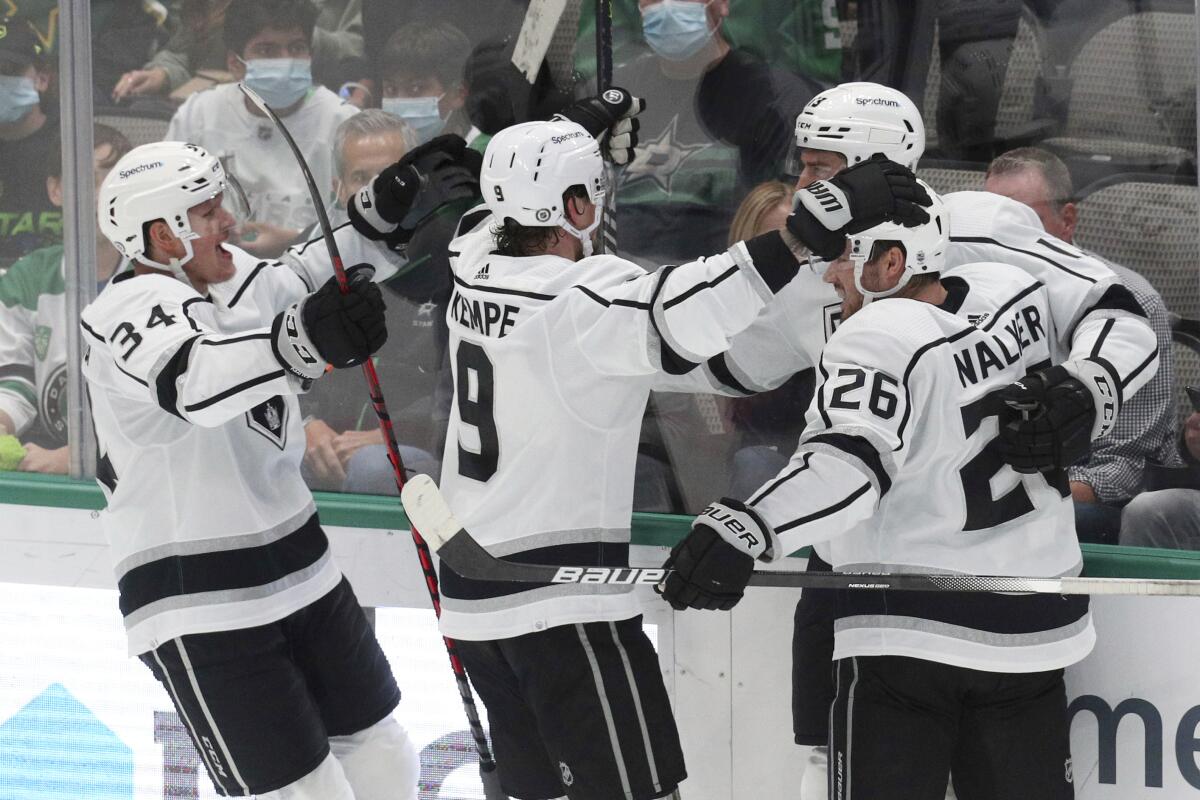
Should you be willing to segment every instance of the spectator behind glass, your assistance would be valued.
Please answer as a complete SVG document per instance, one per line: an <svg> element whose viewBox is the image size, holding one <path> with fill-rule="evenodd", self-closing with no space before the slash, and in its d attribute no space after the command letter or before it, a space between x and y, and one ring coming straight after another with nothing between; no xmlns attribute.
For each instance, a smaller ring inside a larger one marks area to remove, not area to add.
<svg viewBox="0 0 1200 800"><path fill-rule="evenodd" d="M439 264L410 252L410 259L397 274L383 283L389 342L375 357L383 392L387 398L406 471L439 474L441 464L432 453L441 451L450 396L445 314L450 291L449 274L444 255ZM327 375L301 398L307 444L303 472L312 488L378 494L395 494L394 476L361 373L346 369ZM334 189L339 209L343 209L350 197L414 146L416 137L406 122L375 108L350 117L339 126L333 139Z"/></svg>
<svg viewBox="0 0 1200 800"><path fill-rule="evenodd" d="M0 29L4 34L0 41L0 271L4 270L24 254L62 240L62 217L60 209L49 201L46 191L46 181L60 166L50 156L59 127L57 102L41 103L53 81L52 64L44 56L36 35L24 19L0 20Z"/></svg>
<svg viewBox="0 0 1200 800"><path fill-rule="evenodd" d="M420 144L442 133L453 133L466 137L471 125L463 109L466 93L463 77L465 63L471 51L471 44L465 35L451 24L444 22L414 22L397 29L389 38L379 58L384 110L404 120L416 133Z"/></svg>
<svg viewBox="0 0 1200 800"><path fill-rule="evenodd" d="M1172 471L1171 482L1178 485L1140 493L1123 508L1119 540L1120 545L1196 550L1200 548L1200 412L1194 412L1186 420L1178 441L1178 450L1186 469Z"/></svg>
<svg viewBox="0 0 1200 800"><path fill-rule="evenodd" d="M226 69L226 48L221 34L230 0L183 0L178 26L169 40L142 68L125 72L111 89L112 100L119 102L138 96L167 94L179 88L200 71L223 73ZM333 85L342 83L343 66L363 57L361 0L320 0L313 36L313 73L323 82Z"/></svg>
<svg viewBox="0 0 1200 800"><path fill-rule="evenodd" d="M734 455L728 495L743 500L781 470L794 450L804 425L804 415L813 393L814 375L813 370L804 370L770 392L739 398L734 401L733 422L742 437L740 448ZM780 181L767 181L753 188L739 206L729 231L728 241L730 245L773 230L783 230L786 217L791 213L794 188Z"/></svg>
<svg viewBox="0 0 1200 800"><path fill-rule="evenodd" d="M645 262L657 264L723 248L737 196L754 184L780 174L792 140L793 120L817 88L771 69L747 54L733 50L722 30L731 8L729 0L639 0L645 47L615 69L614 85L635 87L648 106L640 116L640 142L632 163L620 171L616 205L620 250Z"/></svg>
<svg viewBox="0 0 1200 800"><path fill-rule="evenodd" d="M65 279L62 243L39 248L20 259L0 279L0 435L17 435L26 452L17 470L65 475L69 467L67 396L67 338L78 325L68 321L65 306ZM97 123L94 130L94 178L97 189L113 165L132 148L127 139L115 129ZM96 279L103 284L119 268L120 255L96 227ZM58 136L51 136L51 174L42 185L54 207L62 206L64 190L61 178L61 154Z"/></svg>
<svg viewBox="0 0 1200 800"><path fill-rule="evenodd" d="M1162 297L1144 278L1125 267L1106 261L1145 310L1158 341L1159 367L1156 376L1123 407L1113 431L1094 442L1088 459L1067 470L1075 506L1077 532L1082 542L1116 543L1121 524L1121 508L1142 490L1148 463L1172 466L1179 464L1173 441L1175 420L1174 377L1170 322ZM984 189L1025 204L1036 212L1047 232L1071 244L1078 215L1069 173L1062 160L1045 150L1030 147L1011 150L990 162Z"/></svg>
<svg viewBox="0 0 1200 800"><path fill-rule="evenodd" d="M318 186L332 186L333 172L330 144L338 124L358 111L325 87L311 84L311 45L315 12L307 0L232 0L225 13L223 37L227 50L226 66L236 81L245 81L283 118L305 159ZM185 102L172 119L165 139L194 142L223 160L226 170L235 176L247 194L252 222L244 226L240 247L258 256L276 257L317 219L305 182L291 152L270 120L231 83L196 93Z"/></svg>

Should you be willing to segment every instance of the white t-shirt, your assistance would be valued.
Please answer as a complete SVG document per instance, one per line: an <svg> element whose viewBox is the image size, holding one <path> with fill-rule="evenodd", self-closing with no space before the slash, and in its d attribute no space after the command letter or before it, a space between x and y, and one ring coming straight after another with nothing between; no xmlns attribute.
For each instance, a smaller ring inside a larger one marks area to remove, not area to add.
<svg viewBox="0 0 1200 800"><path fill-rule="evenodd" d="M297 230L304 230L317 219L303 175L290 149L270 119L251 114L236 84L223 84L190 96L171 119L166 140L190 142L201 146L220 159L241 184L250 203L252 220ZM323 86L316 86L297 110L282 120L305 158L317 187L325 192L332 185L333 169L332 144L337 125L359 111Z"/></svg>

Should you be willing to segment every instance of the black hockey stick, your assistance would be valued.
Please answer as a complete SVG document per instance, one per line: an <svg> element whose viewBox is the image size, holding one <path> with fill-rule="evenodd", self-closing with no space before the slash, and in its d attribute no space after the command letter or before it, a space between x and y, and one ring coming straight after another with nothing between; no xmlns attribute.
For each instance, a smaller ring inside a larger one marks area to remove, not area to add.
<svg viewBox="0 0 1200 800"><path fill-rule="evenodd" d="M505 800L507 794L501 789L495 763L475 705L472 691L454 639L442 636L477 751L486 800ZM243 83L238 85L246 97L268 116L281 133L292 152L301 170L311 197L341 292L345 294L349 289L344 267L322 199L307 163L284 123L259 95ZM371 402L380 424L398 490L402 491L405 486L404 469L394 431L372 359L368 358L361 367L368 384ZM438 581L428 546L415 525L411 531L435 614L440 618L441 608Z"/></svg>
<svg viewBox="0 0 1200 800"><path fill-rule="evenodd" d="M595 26L596 30L596 42L597 94L601 95L612 86L613 74L612 31L612 0L596 0ZM607 193L601 226L601 238L604 254L615 255L617 251L616 195L617 169L611 164L605 163L605 181L607 185Z"/></svg>
<svg viewBox="0 0 1200 800"><path fill-rule="evenodd" d="M1155 595L1200 596L1200 580L1064 577L1059 578L905 573L858 573L790 571L754 571L749 586L833 589L1083 595ZM462 576L474 580L543 583L573 583L626 585L656 585L666 578L671 570L658 568L541 565L512 562L492 556L462 527L449 508L435 483L426 475L416 475L402 491L402 502L411 523L421 529L440 559Z"/></svg>

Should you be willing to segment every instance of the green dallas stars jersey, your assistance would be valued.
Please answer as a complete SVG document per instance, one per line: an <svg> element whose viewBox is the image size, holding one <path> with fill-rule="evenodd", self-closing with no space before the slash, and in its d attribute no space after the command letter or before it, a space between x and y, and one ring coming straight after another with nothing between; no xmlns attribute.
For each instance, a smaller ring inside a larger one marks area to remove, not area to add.
<svg viewBox="0 0 1200 800"><path fill-rule="evenodd" d="M62 268L63 246L59 244L35 250L17 261L0 279L0 410L8 414L16 425L16 434L24 441L31 441L46 447L58 447L67 444L66 337L69 327L65 318L65 287Z"/></svg>

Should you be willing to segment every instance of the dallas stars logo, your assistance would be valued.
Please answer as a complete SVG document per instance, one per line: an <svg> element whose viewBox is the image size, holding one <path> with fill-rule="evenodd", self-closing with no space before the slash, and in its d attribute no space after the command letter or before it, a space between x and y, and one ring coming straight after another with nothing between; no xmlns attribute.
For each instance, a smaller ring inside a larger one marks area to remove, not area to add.
<svg viewBox="0 0 1200 800"><path fill-rule="evenodd" d="M677 139L678 115L675 115L664 129L655 139L647 141L637 147L632 161L625 169L622 183L628 184L640 180L652 180L665 194L670 195L672 191L672 181L682 165L696 154L710 147L710 143L692 144L684 144Z"/></svg>

